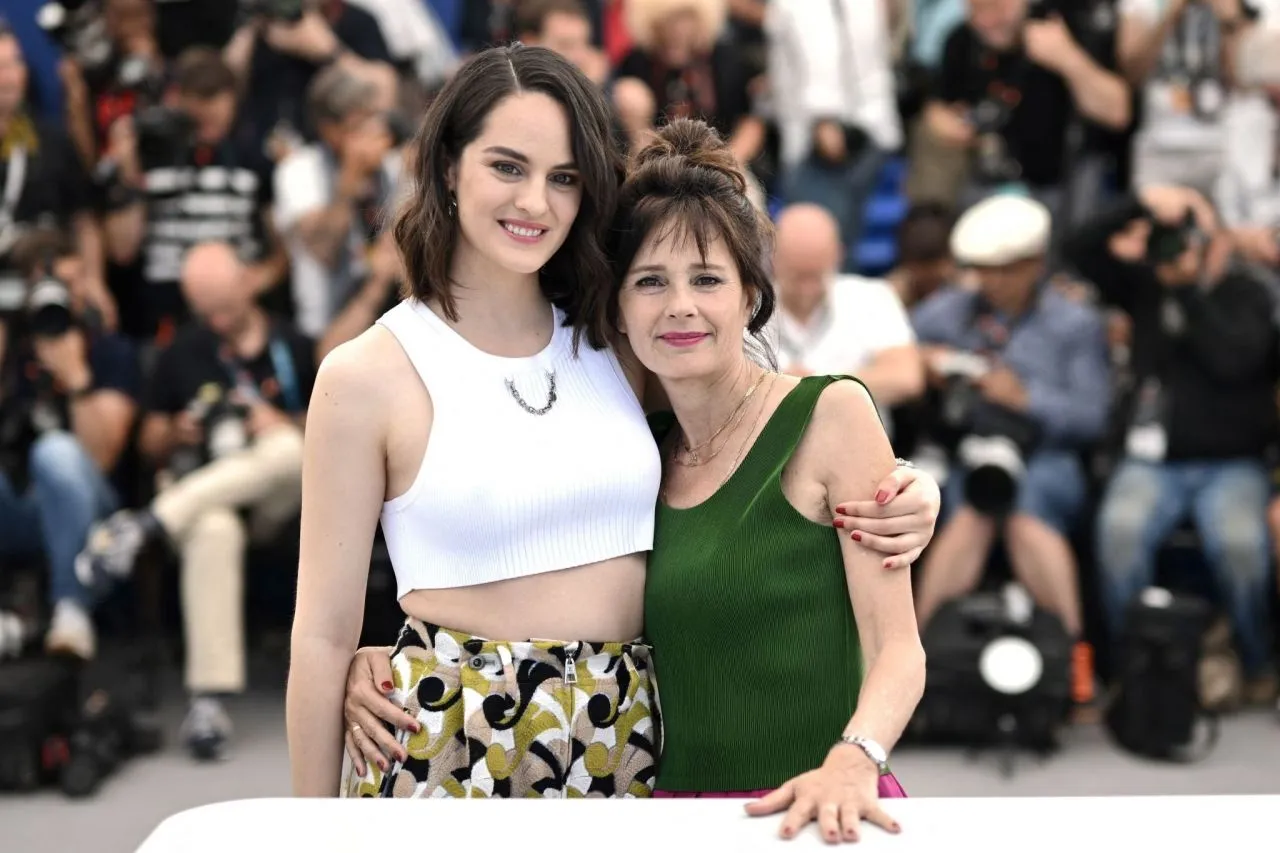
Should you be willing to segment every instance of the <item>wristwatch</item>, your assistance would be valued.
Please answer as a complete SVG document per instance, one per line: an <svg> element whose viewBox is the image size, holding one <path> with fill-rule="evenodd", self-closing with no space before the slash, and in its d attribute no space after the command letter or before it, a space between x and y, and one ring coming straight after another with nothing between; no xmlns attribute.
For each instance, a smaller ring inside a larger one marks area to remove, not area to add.
<svg viewBox="0 0 1280 853"><path fill-rule="evenodd" d="M862 750L876 765L880 775L886 775L890 772L887 753L881 745L872 739L857 735L843 735L838 743L854 746Z"/></svg>

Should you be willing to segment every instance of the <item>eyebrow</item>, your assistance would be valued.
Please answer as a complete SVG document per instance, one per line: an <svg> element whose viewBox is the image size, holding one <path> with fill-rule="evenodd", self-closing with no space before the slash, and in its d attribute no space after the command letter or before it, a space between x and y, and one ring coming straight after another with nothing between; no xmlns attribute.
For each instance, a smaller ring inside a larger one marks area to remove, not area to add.
<svg viewBox="0 0 1280 853"><path fill-rule="evenodd" d="M519 163L527 165L531 162L528 157L522 153L515 150L502 146L491 146L485 149L483 153L491 153L506 157ZM570 162L566 162L553 167L552 171L577 170L576 163Z"/></svg>
<svg viewBox="0 0 1280 853"><path fill-rule="evenodd" d="M633 273L646 272L665 272L667 267L660 265L645 265L631 268ZM713 264L700 263L691 265L690 269L701 270L711 270L724 272L725 268L719 265Z"/></svg>

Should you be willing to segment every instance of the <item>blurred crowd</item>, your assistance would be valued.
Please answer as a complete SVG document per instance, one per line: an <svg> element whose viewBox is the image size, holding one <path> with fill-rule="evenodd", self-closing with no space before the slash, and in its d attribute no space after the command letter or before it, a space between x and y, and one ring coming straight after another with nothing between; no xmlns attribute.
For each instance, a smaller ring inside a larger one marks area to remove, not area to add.
<svg viewBox="0 0 1280 853"><path fill-rule="evenodd" d="M1280 0L216 0L6 2L0 48L0 591L25 571L39 576L44 603L0 614L0 657L33 645L90 660L98 651L95 609L150 551L176 568L191 706L183 732L196 755L216 755L232 731L220 698L245 689L246 557L261 542L296 540L304 421L317 364L399 300L400 267L387 216L408 186L404 146L434 92L471 51L514 39L560 52L600 85L612 105L619 149L640 145L655 125L675 117L703 117L727 139L776 229L774 268L782 308L773 332L784 371L857 374L875 395L898 450L944 482L944 520L916 572L920 621L1006 571L1079 642L1103 649L1122 633L1129 603L1168 573L1170 542L1194 553L1183 581L1211 596L1223 615L1202 689L1216 708L1275 701L1275 572L1280 516L1274 483L1280 343L1280 86L1260 85L1250 35L1280 19Z"/></svg>

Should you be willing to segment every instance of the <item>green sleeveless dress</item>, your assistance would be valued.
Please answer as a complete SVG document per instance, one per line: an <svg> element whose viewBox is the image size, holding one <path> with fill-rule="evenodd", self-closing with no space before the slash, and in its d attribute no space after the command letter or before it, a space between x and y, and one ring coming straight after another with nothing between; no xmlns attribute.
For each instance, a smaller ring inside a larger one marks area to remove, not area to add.
<svg viewBox="0 0 1280 853"><path fill-rule="evenodd" d="M646 638L652 645L660 693L664 745L655 788L673 792L751 791L771 788L820 765L854 713L862 677L862 659L837 530L803 517L784 497L780 477L804 434L820 394L833 382L851 377L807 376L783 399L734 474L714 495L694 508L676 509L659 504L645 590ZM660 442L675 424L674 416L667 412L651 419Z"/></svg>

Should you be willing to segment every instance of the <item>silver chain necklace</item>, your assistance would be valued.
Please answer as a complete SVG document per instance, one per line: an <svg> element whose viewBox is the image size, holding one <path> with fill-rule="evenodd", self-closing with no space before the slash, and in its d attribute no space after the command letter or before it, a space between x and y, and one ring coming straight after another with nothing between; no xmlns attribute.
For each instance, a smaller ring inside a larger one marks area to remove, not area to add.
<svg viewBox="0 0 1280 853"><path fill-rule="evenodd" d="M549 391L546 405L540 408L533 407L524 399L516 388L513 381L509 378L505 380L506 387L510 394L519 406L531 415L540 416L547 414L552 408L557 400L556 381L556 374L554 370L545 372L549 383Z"/></svg>

